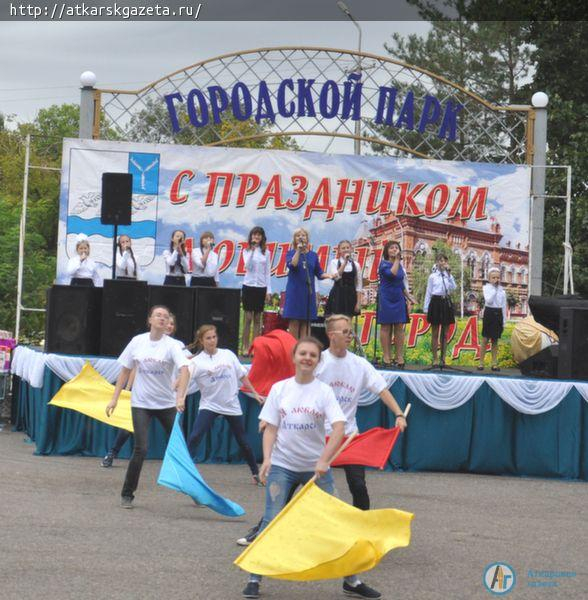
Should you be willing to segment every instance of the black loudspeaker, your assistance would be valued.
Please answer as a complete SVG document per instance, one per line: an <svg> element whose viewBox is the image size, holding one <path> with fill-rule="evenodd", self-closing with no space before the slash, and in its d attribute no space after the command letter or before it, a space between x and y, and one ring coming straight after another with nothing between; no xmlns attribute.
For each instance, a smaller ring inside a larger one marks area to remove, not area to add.
<svg viewBox="0 0 588 600"><path fill-rule="evenodd" d="M538 378L558 378L558 369L559 345L555 344L544 349L522 362L519 366L522 374L526 376Z"/></svg>
<svg viewBox="0 0 588 600"><path fill-rule="evenodd" d="M78 286L53 285L47 292L47 302L45 344L45 352L70 354L91 355L98 355L100 348L100 337L102 288Z"/></svg>
<svg viewBox="0 0 588 600"><path fill-rule="evenodd" d="M326 328L325 317L317 317L317 319L311 322L310 335L314 337L319 340L325 349L329 347L329 341L326 332Z"/></svg>
<svg viewBox="0 0 588 600"><path fill-rule="evenodd" d="M529 296L529 307L533 316L536 321L559 335L560 319L560 311L565 308L581 308L588 309L588 300L582 298L576 295L560 295L551 297L533 296Z"/></svg>
<svg viewBox="0 0 588 600"><path fill-rule="evenodd" d="M211 324L216 326L219 339L218 344L220 348L227 348L238 355L240 311L240 289L208 287L195 287L196 292L195 299L195 329L205 324Z"/></svg>
<svg viewBox="0 0 588 600"><path fill-rule="evenodd" d="M102 190L101 223L104 225L131 225L132 188L133 178L132 174L126 173L102 173Z"/></svg>
<svg viewBox="0 0 588 600"><path fill-rule="evenodd" d="M559 353L558 374L560 378L571 379L581 379L588 380L588 308L561 308L560 313L559 338Z"/></svg>
<svg viewBox="0 0 588 600"><path fill-rule="evenodd" d="M149 308L156 305L162 305L167 307L174 315L176 319L176 332L174 337L188 344L193 341L194 327L194 304L195 288L176 286L149 286Z"/></svg>
<svg viewBox="0 0 588 600"><path fill-rule="evenodd" d="M100 347L100 354L106 356L119 356L133 336L147 331L146 323L148 310L148 287L145 281L120 280L104 280L102 304L102 321Z"/></svg>

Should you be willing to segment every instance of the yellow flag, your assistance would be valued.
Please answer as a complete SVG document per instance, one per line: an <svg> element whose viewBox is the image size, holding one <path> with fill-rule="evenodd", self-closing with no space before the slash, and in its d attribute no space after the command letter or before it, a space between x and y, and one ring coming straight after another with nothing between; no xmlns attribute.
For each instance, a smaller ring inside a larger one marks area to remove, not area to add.
<svg viewBox="0 0 588 600"><path fill-rule="evenodd" d="M79 374L61 387L49 403L51 405L75 410L90 417L113 426L124 429L133 433L130 398L131 394L127 391L121 391L117 406L110 418L106 416L106 407L112 398L114 387L87 362Z"/></svg>
<svg viewBox="0 0 588 600"><path fill-rule="evenodd" d="M414 514L394 509L360 510L323 491L310 480L291 502L279 513L259 536L235 561L240 568L248 572L280 579L305 581L322 579L339 578L373 569L389 551L395 548L408 546L410 542L410 526Z"/></svg>

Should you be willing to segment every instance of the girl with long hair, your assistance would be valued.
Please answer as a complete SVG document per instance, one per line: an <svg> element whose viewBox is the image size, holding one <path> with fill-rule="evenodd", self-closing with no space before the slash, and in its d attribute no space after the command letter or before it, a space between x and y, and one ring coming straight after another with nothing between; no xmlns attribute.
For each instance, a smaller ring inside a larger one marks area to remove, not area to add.
<svg viewBox="0 0 588 600"><path fill-rule="evenodd" d="M214 251L215 241L214 234L209 231L205 231L200 235L199 247L192 249L192 261L193 265L190 285L194 286L217 287L219 283L218 268L218 254Z"/></svg>
<svg viewBox="0 0 588 600"><path fill-rule="evenodd" d="M360 304L362 287L361 266L353 259L351 241L343 240L338 243L337 252L338 256L330 261L328 268L328 272L334 280L325 308L325 315L342 314L352 317L360 313Z"/></svg>
<svg viewBox="0 0 588 600"><path fill-rule="evenodd" d="M198 413L188 440L188 448L192 457L200 442L212 426L216 418L220 416L225 418L250 468L253 480L256 484L261 485L258 466L252 449L247 441L242 411L238 396L240 381L248 386L260 405L264 402L254 389L247 376L247 372L234 353L227 349L218 348L217 328L213 325L202 325L196 332L195 341L200 351L189 363L190 376L196 380L201 394Z"/></svg>
<svg viewBox="0 0 588 600"><path fill-rule="evenodd" d="M248 246L243 252L243 259L245 266L245 274L242 287L242 301L244 312L244 325L242 341L242 354L248 357L250 348L254 339L260 334L262 316L265 304L271 298L271 271L272 257L267 245L266 233L262 227L256 226L251 229L248 236Z"/></svg>
<svg viewBox="0 0 588 600"><path fill-rule="evenodd" d="M189 269L189 265L186 250L185 240L186 238L185 232L181 230L174 230L171 236L169 248L162 253L166 264L166 276L164 281L164 285L186 286L186 281L185 276Z"/></svg>
<svg viewBox="0 0 588 600"><path fill-rule="evenodd" d="M408 291L406 284L406 273L401 263L401 248L399 243L395 241L388 241L384 246L382 259L379 266L379 280L377 322L381 325L380 334L384 366L391 366L395 364L398 368L403 369L405 365L404 356L405 324L409 322L409 312L407 302L414 303L414 299ZM391 360L391 352L392 334L394 339L395 355L394 364Z"/></svg>
<svg viewBox="0 0 588 600"><path fill-rule="evenodd" d="M139 275L138 265L133 252L132 247L131 238L127 235L124 234L119 236L117 243L118 251L116 254L116 270L115 272L116 278L138 279Z"/></svg>

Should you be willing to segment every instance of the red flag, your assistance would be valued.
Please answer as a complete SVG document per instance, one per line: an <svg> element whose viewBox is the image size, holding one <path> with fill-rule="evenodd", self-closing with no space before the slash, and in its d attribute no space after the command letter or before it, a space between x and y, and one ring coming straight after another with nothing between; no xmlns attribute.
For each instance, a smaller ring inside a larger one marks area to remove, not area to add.
<svg viewBox="0 0 588 600"><path fill-rule="evenodd" d="M331 464L331 466L360 465L383 469L396 442L401 430L397 427L390 429L386 429L381 427L377 427L369 430L356 436L337 458Z"/></svg>

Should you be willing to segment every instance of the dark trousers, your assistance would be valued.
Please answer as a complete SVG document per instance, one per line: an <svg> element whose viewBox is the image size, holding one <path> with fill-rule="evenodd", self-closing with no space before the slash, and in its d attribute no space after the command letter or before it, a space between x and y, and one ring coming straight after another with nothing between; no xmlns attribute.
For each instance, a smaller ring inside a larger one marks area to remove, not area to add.
<svg viewBox="0 0 588 600"><path fill-rule="evenodd" d="M142 466L148 450L148 440L149 426L152 418L157 418L163 427L168 440L172 430L177 412L175 407L163 409L152 409L132 407L132 416L134 432L134 447L132 455L128 465L127 471L121 494L120 496L134 498L134 493L137 488Z"/></svg>
<svg viewBox="0 0 588 600"><path fill-rule="evenodd" d="M128 431L124 429L119 429L113 445L109 453L116 457L128 439L133 435Z"/></svg>
<svg viewBox="0 0 588 600"><path fill-rule="evenodd" d="M352 495L353 505L354 506L362 510L369 510L370 506L370 501L367 489L365 477L365 467L361 465L345 465L343 468L345 473L349 489Z"/></svg>
<svg viewBox="0 0 588 600"><path fill-rule="evenodd" d="M213 411L204 409L200 409L198 413L188 440L188 449L192 457L198 445L205 435L210 429L214 421L218 416L222 416L226 419L233 434L242 452L251 471L254 475L258 473L258 466L251 448L247 440L242 415L221 415Z"/></svg>

